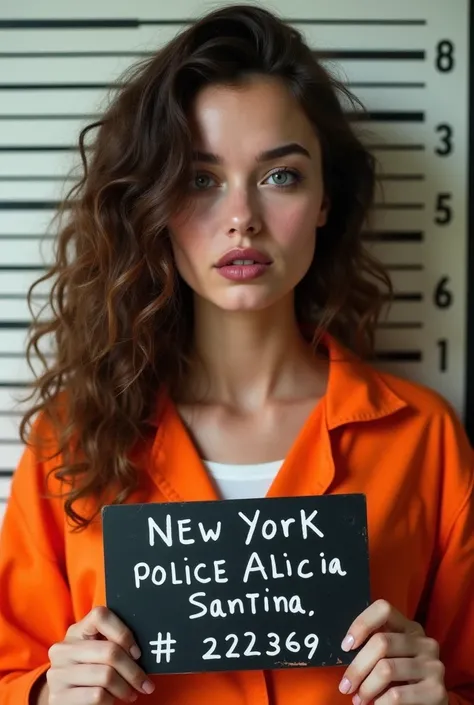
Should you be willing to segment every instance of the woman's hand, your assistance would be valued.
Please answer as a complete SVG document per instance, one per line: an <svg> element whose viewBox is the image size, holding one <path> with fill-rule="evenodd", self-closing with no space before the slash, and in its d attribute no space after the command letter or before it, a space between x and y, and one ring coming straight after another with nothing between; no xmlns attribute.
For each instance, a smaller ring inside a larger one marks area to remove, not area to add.
<svg viewBox="0 0 474 705"><path fill-rule="evenodd" d="M116 698L124 702L132 702L138 698L137 693L151 693L155 688L143 671L133 660L141 655L131 632L116 615L105 607L96 607L83 619L69 628L63 641L53 645L49 651L51 666L46 675L49 692L49 705L112 705Z"/></svg>
<svg viewBox="0 0 474 705"><path fill-rule="evenodd" d="M352 624L342 644L343 650L347 651L360 646L368 640L347 669L339 686L340 692L353 694L353 705L365 705L373 702L378 705L448 705L448 698L444 683L444 668L439 659L439 648L436 641L426 636L422 627L417 623L407 619L384 600L378 600L361 613Z"/></svg>

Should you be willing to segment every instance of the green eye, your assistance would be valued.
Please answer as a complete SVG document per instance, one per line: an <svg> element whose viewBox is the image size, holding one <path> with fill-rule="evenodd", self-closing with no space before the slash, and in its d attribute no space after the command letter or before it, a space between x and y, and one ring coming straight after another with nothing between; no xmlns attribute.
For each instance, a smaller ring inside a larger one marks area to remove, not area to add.
<svg viewBox="0 0 474 705"><path fill-rule="evenodd" d="M199 174L194 175L191 183L192 188L196 190L202 190L200 191L206 190L209 185L209 182L213 181L212 177L206 174L202 173L197 173Z"/></svg>
<svg viewBox="0 0 474 705"><path fill-rule="evenodd" d="M293 170L283 168L276 171L269 175L268 179L273 178L275 183L271 184L280 187L286 187L293 186L300 182L302 178L300 174Z"/></svg>

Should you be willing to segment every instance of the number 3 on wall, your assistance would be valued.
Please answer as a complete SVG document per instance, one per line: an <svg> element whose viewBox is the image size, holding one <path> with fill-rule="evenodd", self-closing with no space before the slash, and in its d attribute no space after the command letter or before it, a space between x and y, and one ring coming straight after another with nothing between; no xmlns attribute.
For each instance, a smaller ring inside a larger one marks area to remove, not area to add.
<svg viewBox="0 0 474 705"><path fill-rule="evenodd" d="M440 146L436 146L435 153L440 156L447 156L453 152L453 128L448 123L442 123L436 126L435 131L441 133L440 137L442 148Z"/></svg>

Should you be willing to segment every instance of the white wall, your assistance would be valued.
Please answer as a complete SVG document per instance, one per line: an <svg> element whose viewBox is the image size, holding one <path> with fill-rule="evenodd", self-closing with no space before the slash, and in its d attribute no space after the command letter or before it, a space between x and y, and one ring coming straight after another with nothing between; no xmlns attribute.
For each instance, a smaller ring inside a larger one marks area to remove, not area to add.
<svg viewBox="0 0 474 705"><path fill-rule="evenodd" d="M300 29L315 48L343 53L330 62L374 114L374 119L360 126L372 132L368 139L380 161L380 171L384 176L385 206L380 195L374 230L380 232L372 248L391 268L399 299L393 306L386 325L378 334L378 350L390 358L382 366L437 388L462 414L464 407L465 366L467 149L468 1L459 0L451 5L444 0L332 0L280 0L262 5L280 12ZM6 499L11 475L23 450L18 439L18 410L14 413L12 400L30 376L24 356L24 338L29 316L24 293L50 258L48 240L42 256L37 245L53 213L47 202L55 201L64 190L63 177L77 155L76 146L80 127L99 111L106 90L122 70L144 51L152 51L178 32L184 20L206 10L206 4L178 0L170 4L151 0L85 0L80 4L54 0L10 2L0 3L0 498ZM442 193L453 215L449 224L435 224L437 200ZM439 299L451 305L439 308L434 302L435 289L446 276L449 295ZM444 156L436 153L449 129L454 149ZM437 47L443 39L453 43L452 66L450 45L443 45L448 54L439 64ZM109 20L109 26L97 26L97 20ZM377 52L366 59L360 51ZM447 352L445 370L440 355Z"/></svg>

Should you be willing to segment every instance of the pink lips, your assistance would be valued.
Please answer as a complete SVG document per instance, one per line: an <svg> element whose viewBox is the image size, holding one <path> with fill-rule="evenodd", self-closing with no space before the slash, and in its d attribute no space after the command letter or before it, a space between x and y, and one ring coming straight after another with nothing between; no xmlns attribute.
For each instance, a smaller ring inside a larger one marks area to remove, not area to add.
<svg viewBox="0 0 474 705"><path fill-rule="evenodd" d="M245 249L233 249L223 255L219 260L216 265L217 268L227 265L231 265L236 260L252 260L259 264L271 264L271 258L265 254L253 248L247 248Z"/></svg>
<svg viewBox="0 0 474 705"><path fill-rule="evenodd" d="M264 274L272 264L271 258L267 255L253 248L245 249L234 249L224 254L215 265L219 274L227 279L235 281L245 281L256 278Z"/></svg>

